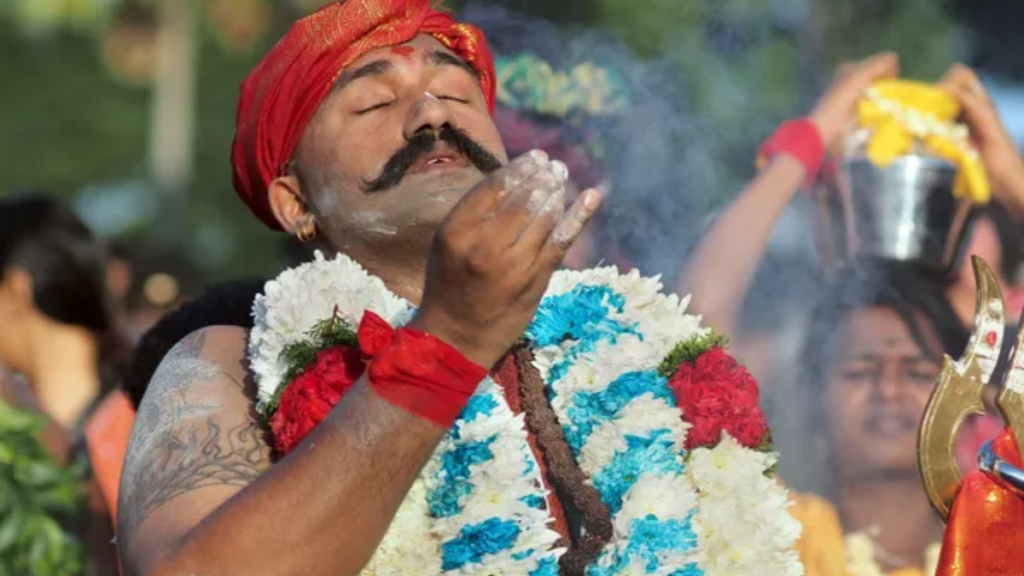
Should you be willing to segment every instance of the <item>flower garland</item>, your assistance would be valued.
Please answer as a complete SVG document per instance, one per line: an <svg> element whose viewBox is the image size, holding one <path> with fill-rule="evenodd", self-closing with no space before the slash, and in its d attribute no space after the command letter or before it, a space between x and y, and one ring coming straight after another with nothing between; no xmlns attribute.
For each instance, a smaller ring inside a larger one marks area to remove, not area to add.
<svg viewBox="0 0 1024 576"><path fill-rule="evenodd" d="M794 548L800 525L789 516L787 492L770 476L776 462L753 378L721 349L722 340L699 326L699 318L685 314L686 301L662 294L659 280L603 268L579 272L557 272L525 337L573 455L611 513L615 534L587 571L587 575L650 574L673 576L770 574L786 576L803 574ZM514 416L498 386L489 379L482 384L421 473L364 574L467 574L555 576L562 550L556 549L543 483L520 416ZM283 273L253 305L257 324L250 337L250 353L259 388L260 410L269 422L279 451L291 450L322 420L364 370L354 333L355 321L370 310L397 326L411 318L413 307L387 291L382 282L342 255L329 262L318 254L313 262Z"/></svg>
<svg viewBox="0 0 1024 576"><path fill-rule="evenodd" d="M615 529L614 539L587 573L591 576L640 573L680 576L740 574L799 575L803 571L793 547L801 529L787 512L789 503L786 491L766 474L776 465L754 380L720 348L722 340L699 326L699 318L684 314L687 302L662 294L658 278L642 278L636 270L623 276L613 267L557 274L526 335L535 349L535 365L547 384L552 404L579 464L612 512Z"/></svg>
<svg viewBox="0 0 1024 576"><path fill-rule="evenodd" d="M520 418L513 415L499 387L488 381L482 384L426 466L401 505L394 521L363 574L397 576L456 572L462 574L544 574L562 552L552 548L559 535L548 527L552 520L544 509L547 497ZM255 325L249 340L249 353L258 384L259 410L269 422L278 452L286 453L296 446L328 413L366 369L355 341L354 321L370 310L396 326L411 319L412 307L386 289L383 282L343 255L329 262L318 251L313 262L284 272L254 302Z"/></svg>

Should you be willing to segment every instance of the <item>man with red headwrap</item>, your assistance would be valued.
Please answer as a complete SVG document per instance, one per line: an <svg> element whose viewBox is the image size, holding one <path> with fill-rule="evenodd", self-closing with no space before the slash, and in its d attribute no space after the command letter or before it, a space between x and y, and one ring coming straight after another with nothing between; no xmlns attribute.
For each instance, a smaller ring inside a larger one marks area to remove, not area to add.
<svg viewBox="0 0 1024 576"><path fill-rule="evenodd" d="M372 556L413 481L444 435L445 398L464 394L463 383L475 386L524 333L552 274L602 199L596 191L585 191L570 208L564 209L566 168L538 151L509 162L490 114L494 105L494 68L484 39L477 30L430 8L428 0L350 0L333 3L295 24L242 84L232 156L236 192L265 224L307 240L316 235L376 275L392 292L418 305L414 319L395 333L386 375L381 351L370 368L373 382L362 376L301 446L271 467L271 451L253 417L252 373L246 355L247 331L232 327L210 327L186 337L164 358L140 406L124 470L118 510L118 542L125 574L351 575L359 573ZM404 393L387 396L380 382L391 380Z"/></svg>

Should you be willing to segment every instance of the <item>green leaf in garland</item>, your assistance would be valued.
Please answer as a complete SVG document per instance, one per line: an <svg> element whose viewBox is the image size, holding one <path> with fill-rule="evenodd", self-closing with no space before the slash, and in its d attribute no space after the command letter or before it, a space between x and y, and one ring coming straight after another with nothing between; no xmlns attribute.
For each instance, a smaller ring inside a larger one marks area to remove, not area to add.
<svg viewBox="0 0 1024 576"><path fill-rule="evenodd" d="M357 333L340 313L336 305L331 317L317 322L306 333L309 339L290 344L283 349L280 356L281 361L288 367L281 382L267 406L265 417L268 424L270 418L278 409L281 397L290 382L315 363L319 352L340 346L358 346Z"/></svg>
<svg viewBox="0 0 1024 576"><path fill-rule="evenodd" d="M670 378L677 372L680 365L689 362L694 362L701 355L715 347L727 347L729 338L709 330L706 334L696 336L686 341L678 343L661 363L657 370L660 375L666 378Z"/></svg>
<svg viewBox="0 0 1024 576"><path fill-rule="evenodd" d="M770 429L766 433L760 445L754 450L763 453L772 453L776 452L773 442ZM778 461L765 471L765 476L775 476L778 472Z"/></svg>

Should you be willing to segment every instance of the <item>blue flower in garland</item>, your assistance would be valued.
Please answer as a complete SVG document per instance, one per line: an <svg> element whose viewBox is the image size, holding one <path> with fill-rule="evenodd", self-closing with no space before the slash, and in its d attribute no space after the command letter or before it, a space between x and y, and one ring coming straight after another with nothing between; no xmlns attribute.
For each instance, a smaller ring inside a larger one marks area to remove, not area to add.
<svg viewBox="0 0 1024 576"><path fill-rule="evenodd" d="M464 526L455 540L447 542L442 545L442 567L443 571L457 570L469 564L479 563L486 556L495 554L510 549L516 541L520 533L520 529L514 521L508 520L503 521L496 518L491 518L479 524Z"/></svg>
<svg viewBox="0 0 1024 576"><path fill-rule="evenodd" d="M573 397L572 404L568 410L568 416L573 425L564 427L567 441L577 457L596 426L604 422L612 420L627 404L646 393L652 393L655 398L664 400L671 406L675 406L675 399L667 384L667 380L655 371L628 372L616 378L605 390L594 392L579 392Z"/></svg>
<svg viewBox="0 0 1024 576"><path fill-rule="evenodd" d="M470 424L481 416L489 416L494 408L498 406L497 402L491 394L478 394L471 397L459 418Z"/></svg>
<svg viewBox="0 0 1024 576"><path fill-rule="evenodd" d="M536 495L528 495L521 498L519 500L531 508L536 509L541 509L545 506L545 501L543 497Z"/></svg>
<svg viewBox="0 0 1024 576"><path fill-rule="evenodd" d="M435 490L430 493L428 497L428 503L431 515L437 518L450 518L460 513L462 509L462 504L463 498L467 497L472 491L472 484L467 481L450 481L442 484Z"/></svg>
<svg viewBox="0 0 1024 576"><path fill-rule="evenodd" d="M626 548L626 555L631 559L640 559L648 572L652 572L659 567L658 555L668 553L685 553L697 547L697 536L692 529L692 523L693 512L684 520L674 520L660 521L653 515L649 515L644 518L631 521L629 542Z"/></svg>
<svg viewBox="0 0 1024 576"><path fill-rule="evenodd" d="M530 572L528 576L559 576L559 566L557 560L549 556L542 559L537 568Z"/></svg>
<svg viewBox="0 0 1024 576"><path fill-rule="evenodd" d="M601 341L615 342L620 335L635 332L635 326L623 324L609 317L612 311L622 314L625 306L625 298L607 286L583 285L561 295L547 297L543 300L533 321L526 331L526 337L539 347L559 345L567 340L576 342L566 353L564 360L551 369L549 383L559 380L579 355L593 351Z"/></svg>
<svg viewBox="0 0 1024 576"><path fill-rule="evenodd" d="M492 410L498 406L491 394L478 394L472 396L460 415L458 421L451 431L451 435L452 439L457 441L461 439L462 435L462 427L477 420L478 418L490 416Z"/></svg>
<svg viewBox="0 0 1024 576"><path fill-rule="evenodd" d="M628 543L620 553L606 550L605 554L615 554L614 559L609 563L596 563L588 568L586 576L614 576L635 562L639 562L647 573L654 573L661 568L661 558L669 554L683 554L697 548L698 538L692 527L693 512L684 520L675 519L662 521L652 514L630 522ZM703 571L695 564L690 564L673 572L671 576L703 576Z"/></svg>
<svg viewBox="0 0 1024 576"><path fill-rule="evenodd" d="M516 561L520 561L531 556L536 551L533 549L524 550L513 554L512 559Z"/></svg>
<svg viewBox="0 0 1024 576"><path fill-rule="evenodd" d="M593 482L601 496L602 501L608 506L611 513L616 514L621 508L624 496L642 474L647 473L658 475L676 474L682 472L683 467L678 458L678 447L674 445L670 430L656 430L647 438L633 435L626 435L627 451L616 454L611 463L593 477Z"/></svg>
<svg viewBox="0 0 1024 576"><path fill-rule="evenodd" d="M470 466L490 460L494 457L490 447L496 438L493 436L483 441L475 441L459 445L443 454L441 470L437 473L437 477L443 480L436 489L429 494L428 501L431 515L437 518L447 518L458 514L462 508L461 500L472 492L472 486L469 482Z"/></svg>

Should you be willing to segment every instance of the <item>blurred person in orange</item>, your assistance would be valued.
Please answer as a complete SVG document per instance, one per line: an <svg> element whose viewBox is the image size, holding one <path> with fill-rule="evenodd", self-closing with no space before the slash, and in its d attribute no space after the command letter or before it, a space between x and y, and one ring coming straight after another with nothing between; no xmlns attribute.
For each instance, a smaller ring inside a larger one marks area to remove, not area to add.
<svg viewBox="0 0 1024 576"><path fill-rule="evenodd" d="M85 423L83 428L92 469L113 521L116 517L117 493L123 461L135 416L134 408L121 388L121 374L116 374L118 387L101 400ZM128 303L135 280L134 271L127 248L122 244L113 242L108 244L107 285L111 297L114 322L122 334L130 334Z"/></svg>

